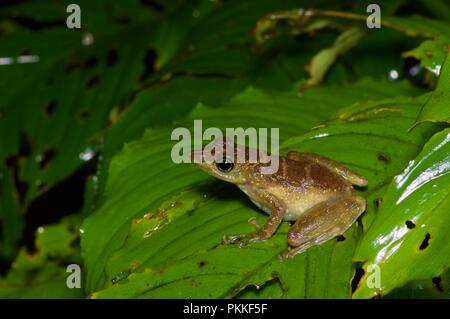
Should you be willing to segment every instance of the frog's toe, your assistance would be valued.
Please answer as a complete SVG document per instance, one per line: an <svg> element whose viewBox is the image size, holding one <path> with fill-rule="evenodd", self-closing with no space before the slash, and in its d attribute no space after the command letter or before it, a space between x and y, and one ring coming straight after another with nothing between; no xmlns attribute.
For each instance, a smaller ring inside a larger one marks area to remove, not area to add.
<svg viewBox="0 0 450 319"><path fill-rule="evenodd" d="M241 235L234 235L232 236L228 235L224 235L223 239L223 243L226 245L233 244L242 247L246 245L251 242L251 236L250 236L247 234L243 234Z"/></svg>
<svg viewBox="0 0 450 319"><path fill-rule="evenodd" d="M288 250L284 252L279 254L277 257L277 259L281 261L289 259L294 258L294 256L298 253L289 247Z"/></svg>
<svg viewBox="0 0 450 319"><path fill-rule="evenodd" d="M242 240L242 236L240 235L224 235L223 238L223 242L225 245L236 244L240 244L241 240Z"/></svg>
<svg viewBox="0 0 450 319"><path fill-rule="evenodd" d="M286 253L282 253L278 255L277 254L277 259L281 261L291 258L293 257L288 253L290 252L284 252Z"/></svg>

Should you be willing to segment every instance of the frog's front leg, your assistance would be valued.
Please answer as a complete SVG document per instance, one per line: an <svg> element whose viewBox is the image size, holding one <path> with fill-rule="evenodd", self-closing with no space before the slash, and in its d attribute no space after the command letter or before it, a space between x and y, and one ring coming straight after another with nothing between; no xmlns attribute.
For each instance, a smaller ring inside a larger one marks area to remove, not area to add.
<svg viewBox="0 0 450 319"><path fill-rule="evenodd" d="M223 238L223 244L236 244L240 246L243 246L249 243L257 241L265 240L271 237L275 232L283 219L286 212L285 208L282 204L276 197L272 195L256 189L250 188L252 189L242 189L251 198L258 198L260 202L257 204L264 206L270 210L270 214L268 219L262 228L258 230L254 233L235 235L225 235Z"/></svg>
<svg viewBox="0 0 450 319"><path fill-rule="evenodd" d="M286 253L279 256L280 259L292 257L304 251L313 246L319 245L333 238L343 234L356 220L366 208L365 199L354 195L346 195L344 196L334 197L326 201L315 206L303 213L291 228L288 233L288 242L290 246L294 247Z"/></svg>

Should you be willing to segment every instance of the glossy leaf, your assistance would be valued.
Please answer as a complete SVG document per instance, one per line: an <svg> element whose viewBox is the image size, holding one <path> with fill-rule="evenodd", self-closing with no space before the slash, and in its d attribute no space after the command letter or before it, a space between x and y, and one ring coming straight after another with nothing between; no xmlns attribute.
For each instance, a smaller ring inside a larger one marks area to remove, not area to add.
<svg viewBox="0 0 450 319"><path fill-rule="evenodd" d="M293 35L298 35L311 30L326 27L343 27L349 23L358 27L366 28L367 15L350 12L345 12L308 8L270 13L258 21L255 33L259 43L263 43L272 37L276 33L277 28L284 27L287 31ZM424 60L421 64L428 67L435 67L442 64L448 51L447 47L450 42L450 26L447 22L429 19L421 16L400 17L396 16L383 16L380 20L381 27L385 27L402 32L408 36L421 37L429 39L417 48L406 53L405 56L413 56L420 60ZM430 54L430 46L434 49Z"/></svg>
<svg viewBox="0 0 450 319"><path fill-rule="evenodd" d="M359 40L364 36L365 32L358 28L349 28L337 37L334 43L331 47L324 49L315 55L308 66L308 69L310 76L306 84L308 86L316 85L322 81L325 75L328 70L335 62L338 57L358 44Z"/></svg>
<svg viewBox="0 0 450 319"><path fill-rule="evenodd" d="M354 292L354 297L370 297L378 294L384 295L394 288L399 287L411 280L422 280L440 275L450 264L450 246L447 239L447 226L449 222L450 196L450 130L446 129L432 137L424 147L421 153L410 163L403 173L395 177L394 181L389 185L376 218L360 244L355 256L356 260L365 261L365 270L371 264L379 266L380 272L380 287L371 289L369 285L365 285L367 278L372 274L368 273L361 279L358 289ZM404 265L399 269L399 264Z"/></svg>
<svg viewBox="0 0 450 319"><path fill-rule="evenodd" d="M69 288L66 284L66 278L71 274L66 271L66 267L70 264L75 264L80 265L81 261L78 249L72 247L74 241L78 238L77 227L73 227L78 224L77 219L67 219L59 224L45 226L39 228L35 243L35 252L30 253L25 248L21 250L8 273L4 278L0 277L0 298L82 298L84 293L82 288Z"/></svg>
<svg viewBox="0 0 450 319"><path fill-rule="evenodd" d="M49 298L124 298L196 298L348 298L357 287L354 297L448 297L449 277L448 248L444 237L448 207L447 154L429 145L439 145L446 150L446 136L434 134L447 127L449 122L448 69L449 21L444 1L410 3L402 0L381 0L381 29L369 29L366 25L368 0L355 2L247 0L213 1L200 0L98 1L80 0L82 29L66 28L68 0L58 1L29 0L0 4L0 181L0 268L0 297ZM332 157L369 178L369 186L355 190L367 199L367 210L343 236L311 249L290 261L279 261L276 256L287 249L286 234L289 225L285 222L271 239L242 248L222 245L222 235L253 231L267 219L235 186L213 179L190 164L174 164L171 158L173 129L184 127L192 132L194 120L203 120L203 127L280 128L281 153L291 150L316 152ZM369 289L370 266L386 249L391 254L378 263L382 273L382 288ZM83 289L68 289L66 266L72 262L82 267ZM73 217L45 226L75 212ZM83 257L79 256L80 233ZM360 280L361 268L367 273ZM405 192L404 200L395 205Z"/></svg>
<svg viewBox="0 0 450 319"><path fill-rule="evenodd" d="M245 222L251 217L257 216L257 222L262 223L265 218L246 198L231 186L204 186L209 177L190 164L174 165L170 158L170 150L173 144L169 140L171 129L149 130L142 140L130 144L113 159L102 205L83 225L82 247L88 270L88 288L90 292L106 289L95 293L91 297L112 297L121 295L131 297L166 297L176 293L176 296L217 297L232 297L249 285L261 286L276 277L281 282L284 297L345 297L350 295L350 283L353 272L352 256L356 243L354 229L348 231L345 242L331 241L291 261L280 262L274 257L286 249L286 223L270 241L242 248L220 246L222 234L247 232L254 228ZM269 94L250 89L235 98L228 106L214 110L201 106L190 117L203 119L206 127L268 127L281 124L282 139L306 129L317 125L320 120L311 115L324 113L326 109L334 113L337 94L330 95L330 100L319 94L327 91L323 89L308 90L302 97L291 94ZM354 139L367 146L367 130L382 131L382 137L374 136L372 147L384 148L383 140L387 143L400 139L398 152L403 153L391 170L398 171L401 164L418 152L417 143L427 136L429 128L422 128L409 137L406 129L414 119L421 104L410 99L385 101L379 105L373 103L358 105L340 114L337 124L330 124L330 139L317 137L328 128L320 128L307 136L300 144L316 151L333 145L333 137L347 139L350 148L355 148ZM367 165L384 166L378 158L368 161L365 156L356 170L367 172ZM287 120L300 110L299 115L306 120L297 124ZM299 139L294 139L283 146L295 149ZM315 107L310 109L310 99L315 99ZM345 88L340 88L341 97L345 97ZM382 169L375 169L374 175L381 174ZM317 273L328 273L326 279ZM369 123L362 123L365 117L369 118ZM217 285L220 277L224 285ZM394 127L405 127L404 131ZM388 125L393 119L395 124Z"/></svg>
<svg viewBox="0 0 450 319"><path fill-rule="evenodd" d="M417 48L403 53L402 56L405 57L413 57L420 60L420 65L426 68L432 72L438 75L444 62L446 58L447 49L450 43L450 40L443 38L438 37L436 40L426 40L420 44Z"/></svg>
<svg viewBox="0 0 450 319"><path fill-rule="evenodd" d="M424 121L443 122L450 122L450 60L447 55L447 59L442 67L439 78L437 86L430 98L424 106L419 116L416 124Z"/></svg>
<svg viewBox="0 0 450 319"><path fill-rule="evenodd" d="M423 298L431 299L429 298L438 299L450 299L450 270L447 269L442 275L425 280L415 281L410 282L403 287L397 288L387 295L387 298Z"/></svg>

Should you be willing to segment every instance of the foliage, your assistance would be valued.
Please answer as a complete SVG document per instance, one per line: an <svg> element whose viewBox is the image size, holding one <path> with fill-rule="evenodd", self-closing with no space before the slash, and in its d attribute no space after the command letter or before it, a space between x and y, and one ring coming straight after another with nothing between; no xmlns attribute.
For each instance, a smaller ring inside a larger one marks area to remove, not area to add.
<svg viewBox="0 0 450 319"><path fill-rule="evenodd" d="M366 1L342 4L325 1L280 1L262 0L230 1L78 1L82 11L82 30L65 28L67 1L32 1L0 5L0 48L6 65L0 65L0 282L0 298L47 298L292 298L449 297L449 231L450 100L449 19L441 11L450 8L443 1L436 5L403 1L379 1L382 11L381 29L367 29ZM286 235L289 224L285 221L271 239L243 247L221 245L222 235L253 231L267 219L235 186L215 180L189 164L174 164L170 157L172 146L171 133L176 126L192 129L196 119L203 119L203 127L280 128L281 154L291 150L316 152L335 159L368 178L368 187L356 189L367 201L366 213L340 238L312 248L291 260L279 261L276 256L287 249ZM66 266L73 263L82 265L83 289L66 288ZM374 289L368 285L372 265L379 267L381 287ZM38 57L38 63L20 63L20 56Z"/></svg>

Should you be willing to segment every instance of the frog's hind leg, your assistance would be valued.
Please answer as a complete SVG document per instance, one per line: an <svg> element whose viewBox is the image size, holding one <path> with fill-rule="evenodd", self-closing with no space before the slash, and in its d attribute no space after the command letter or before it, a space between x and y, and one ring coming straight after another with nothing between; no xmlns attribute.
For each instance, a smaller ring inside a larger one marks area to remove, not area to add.
<svg viewBox="0 0 450 319"><path fill-rule="evenodd" d="M292 225L288 233L288 242L290 246L294 247L284 254L280 255L280 259L291 257L303 252L312 246L319 245L333 238L343 234L356 220L365 209L365 199L361 197L349 195L332 198L311 208L301 215L294 225Z"/></svg>
<svg viewBox="0 0 450 319"><path fill-rule="evenodd" d="M305 160L314 162L318 164L326 167L333 172L339 175L343 178L349 182L354 185L361 186L366 186L368 182L364 177L355 173L343 165L331 159L321 155L313 153L307 153L309 152L301 153L292 151L287 154L287 158L298 161L305 161Z"/></svg>

